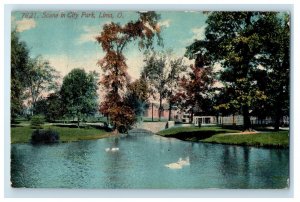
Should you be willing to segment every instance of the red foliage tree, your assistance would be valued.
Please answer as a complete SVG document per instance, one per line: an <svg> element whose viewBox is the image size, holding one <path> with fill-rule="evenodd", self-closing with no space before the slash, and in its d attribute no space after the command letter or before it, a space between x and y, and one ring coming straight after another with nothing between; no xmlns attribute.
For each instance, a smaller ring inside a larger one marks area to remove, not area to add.
<svg viewBox="0 0 300 202"><path fill-rule="evenodd" d="M123 53L124 48L131 42L135 40L139 40L139 49L147 49L152 47L154 37L157 36L158 40L158 44L161 44L160 31L158 24L159 16L154 12L141 12L138 19L135 21L131 21L124 25L122 25L112 22L104 25L103 30L100 35L96 39L106 53L106 54L98 63L104 72L99 85L103 85L106 94L100 106L100 112L110 117L110 120L114 128L119 130L128 129L134 124L135 118L134 109L133 109L125 104L124 99L126 91L126 87L130 81L127 71L128 67L126 63L126 59Z"/></svg>
<svg viewBox="0 0 300 202"><path fill-rule="evenodd" d="M207 100L210 100L211 93L215 82L212 70L212 68L208 66L206 67L198 67L194 65L190 65L190 70L187 77L183 76L180 81L180 89L177 94L176 98L174 101L178 103L183 108L191 114L191 120L195 112L205 111Z"/></svg>

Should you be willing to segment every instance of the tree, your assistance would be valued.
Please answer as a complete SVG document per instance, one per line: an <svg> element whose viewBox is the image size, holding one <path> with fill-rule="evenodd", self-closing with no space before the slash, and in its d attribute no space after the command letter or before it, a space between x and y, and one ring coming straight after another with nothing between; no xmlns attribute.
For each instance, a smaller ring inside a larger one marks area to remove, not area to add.
<svg viewBox="0 0 300 202"><path fill-rule="evenodd" d="M49 94L46 100L46 107L47 107L45 111L45 117L47 120L48 121L54 121L63 116L64 112L62 100L60 95L59 92L55 92L50 94Z"/></svg>
<svg viewBox="0 0 300 202"><path fill-rule="evenodd" d="M127 68L126 59L123 53L125 47L132 41L139 40L139 49L147 49L152 47L154 37L157 36L159 45L161 44L160 31L158 24L159 16L154 12L139 12L139 18L135 21L131 21L123 25L118 24L113 22L105 24L101 33L96 39L106 54L98 63L104 72L100 83L105 90L106 94L103 101L101 102L100 111L104 114L110 117L110 119L115 129L122 127L128 128L134 123L135 119L134 110L124 104L124 99L126 92L126 87L130 82L127 73Z"/></svg>
<svg viewBox="0 0 300 202"><path fill-rule="evenodd" d="M193 116L195 112L208 112L211 107L210 105L212 97L213 87L215 80L213 75L212 68L208 66L197 67L194 65L190 65L190 71L187 75L182 77L179 83L181 88L178 92L176 96L180 98L180 106L191 113L191 120L193 120Z"/></svg>
<svg viewBox="0 0 300 202"><path fill-rule="evenodd" d="M163 109L162 103L163 99L165 99L167 95L167 85L166 87L167 81L166 64L166 56L161 54L154 53L149 57L147 57L145 61L145 65L142 74L142 76L147 79L147 81L150 85L150 86L152 93L153 98L156 99L156 94L158 94L159 100L159 122L161 119L161 117Z"/></svg>
<svg viewBox="0 0 300 202"><path fill-rule="evenodd" d="M147 83L145 79L141 78L129 84L127 88L127 92L125 98L125 105L131 107L129 108L133 109L136 116L143 116L143 114L145 110L149 104L148 102L149 96L149 88Z"/></svg>
<svg viewBox="0 0 300 202"><path fill-rule="evenodd" d="M21 112L23 108L24 93L23 93L26 87L28 86L25 79L28 71L29 71L28 60L29 62L29 51L25 43L21 41L20 40L17 32L15 30L11 32L11 120L13 121Z"/></svg>
<svg viewBox="0 0 300 202"><path fill-rule="evenodd" d="M31 111L32 115L34 113L34 109L36 104L39 99L42 99L43 94L52 90L57 90L58 86L57 85L57 80L59 77L58 72L52 67L50 65L49 61L45 60L40 56L37 57L29 60L29 62L30 70L27 72L28 76L24 78L27 82L29 86L28 87L27 92L29 99L29 103L31 106Z"/></svg>
<svg viewBox="0 0 300 202"><path fill-rule="evenodd" d="M236 99L234 98L236 97L234 89L227 86L225 86L217 90L214 96L214 100L213 107L215 111L216 116L220 116L218 115L221 114L221 116L225 116L232 115L233 119L233 123L234 125L235 114L240 113L240 106Z"/></svg>
<svg viewBox="0 0 300 202"><path fill-rule="evenodd" d="M155 100L157 94L159 98L159 119L160 121L163 109L162 103L164 99L167 99L169 103L169 121L171 118L171 110L174 103L175 89L178 83L179 76L186 68L183 62L183 58L179 58L173 59L170 58L171 54L168 55L164 53L158 53L154 52L146 57L145 64L142 74L142 77L147 79L147 80L150 85L152 95Z"/></svg>
<svg viewBox="0 0 300 202"><path fill-rule="evenodd" d="M190 112L191 116L191 122L193 119L194 113L201 113L205 115L215 113L213 107L213 103L214 93L213 95L215 89L214 85L216 81L215 77L216 75L213 71L209 57L205 49L206 41L197 41L189 46L186 51L185 56L190 59L194 59L194 64L190 66L187 76L183 76L180 80L180 89L177 93L177 99L178 105L186 111L186 110Z"/></svg>
<svg viewBox="0 0 300 202"><path fill-rule="evenodd" d="M187 68L183 61L183 57L171 60L169 66L170 66L170 70L168 74L167 87L168 87L167 94L167 98L169 105L169 122L171 119L171 115L173 107L177 100L178 99L176 94L178 89L179 85L180 74L186 70Z"/></svg>
<svg viewBox="0 0 300 202"><path fill-rule="evenodd" d="M42 98L38 100L35 104L34 108L32 110L33 114L38 115L45 115L47 110L47 98Z"/></svg>
<svg viewBox="0 0 300 202"><path fill-rule="evenodd" d="M42 98L37 101L34 108L33 109L33 113L36 114L40 114L45 116L46 120L50 122L54 121L59 118L64 114L64 109L62 104L61 99L59 92L55 92L50 94L45 98Z"/></svg>
<svg viewBox="0 0 300 202"><path fill-rule="evenodd" d="M197 51L204 52L206 56L209 56L209 60L213 63L219 63L225 69L221 72L220 79L226 87L234 90L234 98L228 102L237 103L242 110L244 121L244 130L250 130L250 119L249 112L253 103L257 100L262 100L266 99L264 92L257 87L257 79L253 75L259 68L256 61L264 45L260 39L260 35L259 30L269 25L265 19L274 14L275 13L261 12L211 12L208 17L204 40L195 42L189 47L195 54ZM271 33L262 33L266 35Z"/></svg>
<svg viewBox="0 0 300 202"><path fill-rule="evenodd" d="M69 74L64 77L63 82L60 93L62 103L63 107L66 111L65 114L77 118L77 126L79 127L80 122L84 116L92 115L96 112L98 108L97 91L98 88L97 83L97 78L98 76L96 72L87 73L82 69L77 69L72 70Z"/></svg>
<svg viewBox="0 0 300 202"><path fill-rule="evenodd" d="M268 98L268 102L263 105L268 111L270 116L274 117L274 129L279 131L280 121L283 116L289 116L289 84L290 62L290 16L286 14L280 17L274 14L265 19L263 23L270 26L264 26L264 29L260 31L262 36L260 39L264 45L264 46L259 57L258 62L263 66L263 70L265 75L264 80L265 78L266 94ZM269 33L265 36L264 33Z"/></svg>

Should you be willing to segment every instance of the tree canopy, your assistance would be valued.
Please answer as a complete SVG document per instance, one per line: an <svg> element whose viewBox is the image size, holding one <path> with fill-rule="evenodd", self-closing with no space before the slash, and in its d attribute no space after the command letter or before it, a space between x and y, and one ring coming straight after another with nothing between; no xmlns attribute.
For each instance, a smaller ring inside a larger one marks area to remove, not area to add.
<svg viewBox="0 0 300 202"><path fill-rule="evenodd" d="M77 68L72 70L69 74L64 77L62 86L60 92L63 108L65 110L64 114L71 117L77 118L78 126L79 127L80 122L84 116L89 115L93 115L97 111L98 107L98 101L97 88L98 90L97 81L98 75L94 72L87 73L82 69Z"/></svg>
<svg viewBox="0 0 300 202"><path fill-rule="evenodd" d="M267 19L271 26L265 26L263 31L269 33L261 39L265 45L263 48L258 61L264 68L264 80L265 93L268 98L268 102L258 105L257 111L268 111L268 115L273 116L275 121L274 126L275 130L279 130L280 120L282 116L289 116L289 105L290 89L289 85L290 63L290 18L288 14L286 14L279 18L279 17L272 15Z"/></svg>
<svg viewBox="0 0 300 202"><path fill-rule="evenodd" d="M58 88L57 80L59 76L58 72L52 67L48 61L39 56L35 58L30 58L30 53L25 42L20 41L18 32L15 29L11 34L11 120L15 119L24 109L26 106L30 111L32 115L33 111L37 112L41 110L41 105L35 106L38 101L43 101L43 94L47 94L52 90L57 90ZM35 109L36 106L39 109Z"/></svg>
<svg viewBox="0 0 300 202"><path fill-rule="evenodd" d="M52 91L56 91L58 90L58 86L57 81L59 79L59 75L57 71L50 65L49 61L45 60L40 56L37 57L29 60L29 64L30 68L27 73L28 76L23 79L27 80L28 86L26 90L26 92L31 109L32 113L33 113L35 105L39 99L42 99L43 95L41 94Z"/></svg>
<svg viewBox="0 0 300 202"><path fill-rule="evenodd" d="M183 61L183 57L173 58L171 52L167 53L161 52L153 52L150 54L146 55L144 68L140 76L145 79L149 84L151 94L154 99L158 96L159 104L159 120L161 119L162 111L163 111L162 102L167 99L169 106L169 121L171 118L171 109L175 102L174 100L176 96L176 92L178 85L178 81L181 73L186 70L186 66Z"/></svg>
<svg viewBox="0 0 300 202"><path fill-rule="evenodd" d="M267 92L259 86L258 82L262 81L260 77L256 77L261 70L268 71L274 68L269 66L276 61L274 57L279 58L279 52L278 55L271 53L272 48L270 47L276 47L274 40L278 42L277 45L285 48L277 50L288 50L289 35L282 37L287 40L278 41L276 35L278 35L284 24L279 18L276 12L210 12L208 15L206 31L205 32L205 39L196 41L187 48L187 54L196 58L203 57L213 64L221 64L223 69L220 74L220 79L227 90L226 92L230 91L233 95L227 103L222 103L223 107L227 104L240 108L244 117L244 127L246 130L250 128L250 113L254 104L267 99ZM280 76L273 77L280 87L282 84L277 80ZM266 59L267 63L261 63L262 58ZM287 73L283 75L283 78L288 79ZM285 69L289 69L289 65L285 63ZM276 89L281 90L277 85ZM267 56L272 54L272 58ZM289 55L285 54L286 59ZM289 33L289 29L285 32Z"/></svg>
<svg viewBox="0 0 300 202"><path fill-rule="evenodd" d="M125 96L125 105L129 106L130 108L134 110L135 115L138 116L142 117L144 114L145 109L146 109L149 104L149 100L148 102L149 96L149 86L145 79L141 78L131 83L127 86L127 92Z"/></svg>
<svg viewBox="0 0 300 202"><path fill-rule="evenodd" d="M178 104L187 111L189 111L193 117L194 113L209 114L212 106L210 106L214 91L213 93L215 79L211 67L197 67L193 65L190 65L190 72L186 75L181 78L179 83L180 87L177 93L177 97L181 99L178 100Z"/></svg>
<svg viewBox="0 0 300 202"><path fill-rule="evenodd" d="M160 29L158 25L159 16L154 12L139 12L139 18L135 21L131 21L123 25L114 22L108 23L103 26L103 30L100 35L96 37L97 40L106 54L98 63L102 69L103 73L100 83L104 88L106 93L104 99L101 103L100 110L103 114L109 116L114 128L118 129L121 127L126 129L132 125L135 121L135 116L134 109L128 106L126 106L124 100L126 92L126 86L130 83L127 71L128 67L126 63L126 59L123 53L125 47L131 42L137 40L140 49L147 49L151 48L155 35L158 40L159 45L161 42L160 34Z"/></svg>
<svg viewBox="0 0 300 202"><path fill-rule="evenodd" d="M27 46L24 42L20 41L18 33L14 29L11 33L11 119L14 120L21 112L23 108L24 93L25 89L28 85L25 79L28 71L29 71L29 65L28 67L29 59L29 51Z"/></svg>

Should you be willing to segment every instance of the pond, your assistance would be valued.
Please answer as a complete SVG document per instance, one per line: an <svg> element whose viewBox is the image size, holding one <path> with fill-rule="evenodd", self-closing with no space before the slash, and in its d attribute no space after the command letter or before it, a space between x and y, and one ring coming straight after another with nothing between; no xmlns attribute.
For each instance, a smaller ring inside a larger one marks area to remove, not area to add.
<svg viewBox="0 0 300 202"><path fill-rule="evenodd" d="M11 181L13 187L48 188L173 188L277 188L288 188L289 168L289 149L272 149L212 144L187 142L171 138L166 138L146 133L138 133L104 139L47 145L11 144Z"/></svg>

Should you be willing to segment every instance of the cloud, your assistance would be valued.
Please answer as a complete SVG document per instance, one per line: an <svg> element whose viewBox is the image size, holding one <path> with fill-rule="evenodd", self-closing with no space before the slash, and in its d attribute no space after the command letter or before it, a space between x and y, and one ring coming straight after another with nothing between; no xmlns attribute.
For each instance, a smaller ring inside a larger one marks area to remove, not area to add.
<svg viewBox="0 0 300 202"><path fill-rule="evenodd" d="M84 33L80 35L78 39L77 38L77 43L80 44L86 43L89 42L94 42L96 41L95 37L99 34L99 30L100 30L99 26L85 26L84 25L83 30Z"/></svg>
<svg viewBox="0 0 300 202"><path fill-rule="evenodd" d="M104 56L100 54L83 54L79 57L72 56L65 54L62 54L58 55L45 55L45 59L49 60L51 66L57 70L60 74L61 78L57 81L62 84L63 80L63 77L67 75L72 69L76 68L80 68L85 70L86 72L95 71L99 74L99 77L102 73L102 72L101 68L97 65L97 62L101 56L102 57ZM104 94L102 90L102 88L98 88L98 93L100 100L102 99Z"/></svg>
<svg viewBox="0 0 300 202"><path fill-rule="evenodd" d="M36 23L34 19L23 19L15 22L17 29L18 32L21 32L32 29L36 27Z"/></svg>
<svg viewBox="0 0 300 202"><path fill-rule="evenodd" d="M128 73L130 76L132 81L139 79L140 75L144 65L143 57L139 55L135 55L135 57L129 57L126 62L128 67Z"/></svg>
<svg viewBox="0 0 300 202"><path fill-rule="evenodd" d="M191 29L191 31L193 35L193 36L187 39L181 41L181 43L185 46L189 45L195 41L196 40L203 40L205 37L205 31L206 25L199 27L195 27Z"/></svg>
<svg viewBox="0 0 300 202"><path fill-rule="evenodd" d="M91 71L95 71L99 73L100 73L101 68L97 65L97 62L101 56L98 54L88 54L82 55L79 57L74 56L70 56L66 54L61 54L59 55L45 55L45 59L49 60L50 64L58 71L59 71L61 76L63 77L67 75L72 69L77 68L81 68L86 69L84 70L88 72Z"/></svg>
<svg viewBox="0 0 300 202"><path fill-rule="evenodd" d="M102 29L102 25L97 25L95 26L83 26L83 32L79 37L76 42L77 44L81 44L90 42L94 42L96 41L95 37L99 35L101 33Z"/></svg>
<svg viewBox="0 0 300 202"><path fill-rule="evenodd" d="M158 23L159 26L162 27L169 27L170 25L171 20L169 19L159 22Z"/></svg>
<svg viewBox="0 0 300 202"><path fill-rule="evenodd" d="M202 40L205 38L205 30L206 26L201 26L203 27L197 27L192 29L193 37L193 39Z"/></svg>

